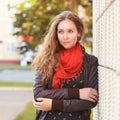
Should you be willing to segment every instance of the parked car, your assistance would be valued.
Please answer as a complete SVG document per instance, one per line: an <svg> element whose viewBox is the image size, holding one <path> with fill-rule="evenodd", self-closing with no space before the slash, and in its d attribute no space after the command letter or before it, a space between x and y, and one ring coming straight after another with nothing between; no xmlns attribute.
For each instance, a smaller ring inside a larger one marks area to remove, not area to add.
<svg viewBox="0 0 120 120"><path fill-rule="evenodd" d="M20 65L22 66L26 66L30 64L31 64L32 61L35 56L35 53L33 49L32 51L32 49L28 43L26 42L20 42L20 43L17 48L18 52L20 55Z"/></svg>

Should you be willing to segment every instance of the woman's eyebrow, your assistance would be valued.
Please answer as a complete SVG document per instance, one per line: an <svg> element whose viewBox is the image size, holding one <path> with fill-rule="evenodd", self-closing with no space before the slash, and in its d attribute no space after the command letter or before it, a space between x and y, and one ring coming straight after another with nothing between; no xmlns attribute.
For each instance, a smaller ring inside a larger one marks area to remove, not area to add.
<svg viewBox="0 0 120 120"><path fill-rule="evenodd" d="M75 30L75 28L67 28L67 30ZM64 28L59 28L56 30L64 30Z"/></svg>

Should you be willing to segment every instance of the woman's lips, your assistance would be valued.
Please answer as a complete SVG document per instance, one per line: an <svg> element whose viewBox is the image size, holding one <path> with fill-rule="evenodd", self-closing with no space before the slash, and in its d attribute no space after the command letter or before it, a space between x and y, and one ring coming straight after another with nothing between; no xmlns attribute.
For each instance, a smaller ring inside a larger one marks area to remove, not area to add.
<svg viewBox="0 0 120 120"><path fill-rule="evenodd" d="M63 44L69 44L71 42L63 42Z"/></svg>

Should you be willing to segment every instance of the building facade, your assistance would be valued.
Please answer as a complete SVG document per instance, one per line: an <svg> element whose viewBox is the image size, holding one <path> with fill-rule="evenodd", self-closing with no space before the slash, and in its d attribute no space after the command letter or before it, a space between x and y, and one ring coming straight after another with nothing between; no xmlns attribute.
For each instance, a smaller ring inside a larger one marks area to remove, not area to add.
<svg viewBox="0 0 120 120"><path fill-rule="evenodd" d="M9 12L8 8L8 4L14 5L19 3L20 2L22 1L18 0L12 0L14 1L8 0L0 0L0 64L19 64L19 54L18 54L16 49L18 42L18 41L17 37L13 36L12 34L14 31L13 27L12 23L13 25L13 21L14 19L12 17L13 13L14 15L15 9L11 9Z"/></svg>
<svg viewBox="0 0 120 120"><path fill-rule="evenodd" d="M94 110L94 120L120 120L120 74L120 12L120 0L94 0L93 3L93 50L94 52L93 53L98 57L99 61L99 101L97 106Z"/></svg>

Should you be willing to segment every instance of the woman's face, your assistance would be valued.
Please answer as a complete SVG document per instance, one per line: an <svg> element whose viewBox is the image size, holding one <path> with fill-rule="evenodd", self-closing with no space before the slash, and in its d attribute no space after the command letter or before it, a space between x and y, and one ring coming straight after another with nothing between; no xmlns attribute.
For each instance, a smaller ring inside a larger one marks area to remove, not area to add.
<svg viewBox="0 0 120 120"><path fill-rule="evenodd" d="M58 39L60 43L65 49L69 49L73 47L73 45L74 47L77 41L78 36L80 36L80 34L79 34L75 25L74 22L70 21L72 20L66 19L62 21L58 24L57 31L57 33Z"/></svg>

